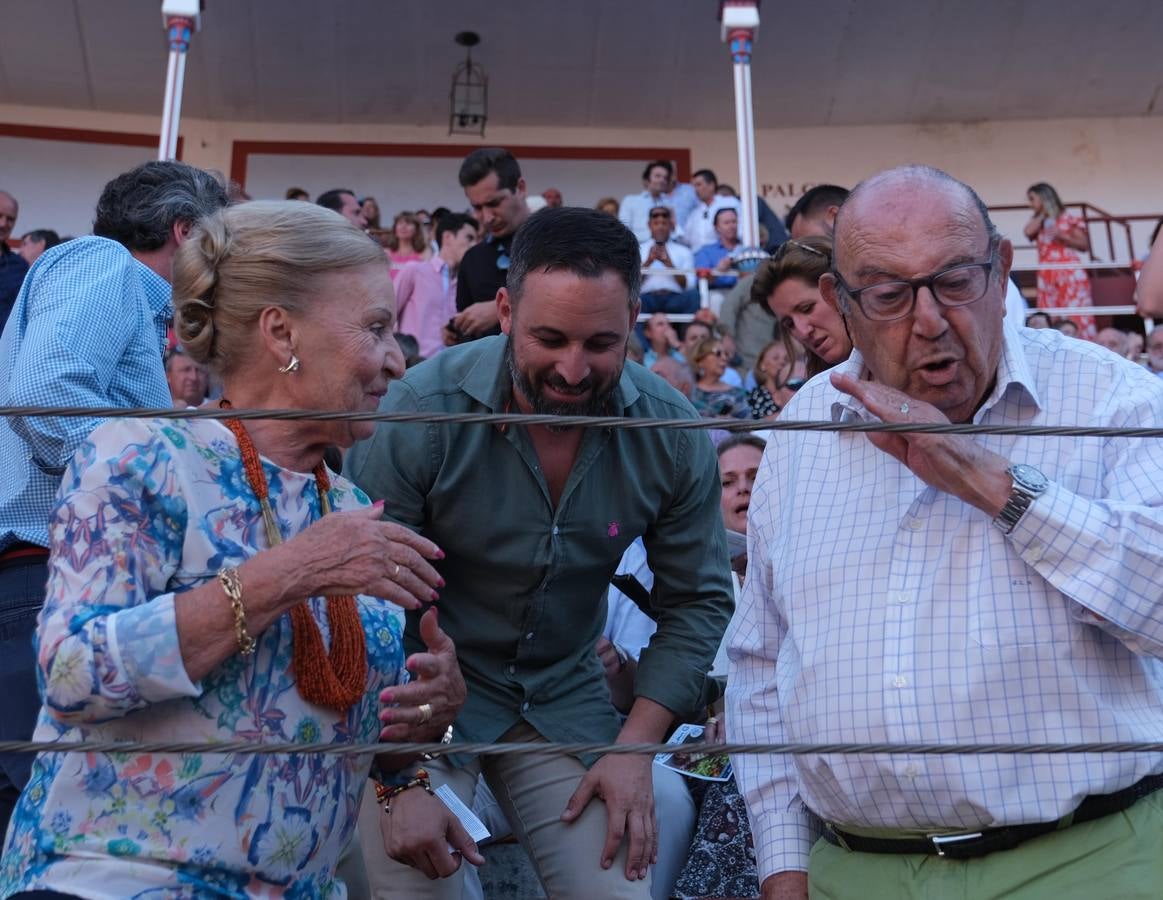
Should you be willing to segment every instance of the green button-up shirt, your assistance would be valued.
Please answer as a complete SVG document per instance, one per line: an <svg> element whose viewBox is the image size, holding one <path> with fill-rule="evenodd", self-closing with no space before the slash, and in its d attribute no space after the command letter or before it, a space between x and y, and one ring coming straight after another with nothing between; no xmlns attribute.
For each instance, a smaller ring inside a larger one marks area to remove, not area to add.
<svg viewBox="0 0 1163 900"><path fill-rule="evenodd" d="M373 437L351 448L344 471L373 498L384 499L386 515L434 540L447 555L437 566L446 581L439 603L442 626L455 641L469 696L455 727L456 740L493 742L523 718L550 741L613 741L621 727L594 648L606 620L606 587L626 547L641 534L654 578L650 614L658 620L657 632L640 658L635 691L682 716L699 707L710 666L733 607L725 534L719 509L720 485L714 447L704 431L587 429L556 510L525 429L478 424L380 423ZM504 361L505 336L495 336L444 351L394 383L380 408L387 412L502 412L511 399L511 381ZM626 364L611 405L626 417L696 417L693 408L665 382L634 363ZM420 650L417 616L409 613L405 639L410 651Z"/></svg>

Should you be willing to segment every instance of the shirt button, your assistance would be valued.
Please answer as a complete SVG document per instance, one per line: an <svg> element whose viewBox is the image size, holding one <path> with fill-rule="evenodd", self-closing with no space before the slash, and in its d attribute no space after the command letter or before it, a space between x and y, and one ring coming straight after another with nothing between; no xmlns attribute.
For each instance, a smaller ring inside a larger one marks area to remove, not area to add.
<svg viewBox="0 0 1163 900"><path fill-rule="evenodd" d="M532 640L534 637L534 632L530 632L525 635L526 640Z"/></svg>
<svg viewBox="0 0 1163 900"><path fill-rule="evenodd" d="M910 517L905 520L905 525L908 530L915 531L920 531L923 527L923 522L919 519Z"/></svg>
<svg viewBox="0 0 1163 900"><path fill-rule="evenodd" d="M529 702L525 702L523 703L522 704L521 709L524 713L525 712L529 710L531 704Z"/></svg>
<svg viewBox="0 0 1163 900"><path fill-rule="evenodd" d="M904 605L910 602L911 597L909 593L904 591L893 591L889 593L889 599L893 604Z"/></svg>
<svg viewBox="0 0 1163 900"><path fill-rule="evenodd" d="M552 534L556 537L559 533L559 528L558 526L554 526L552 530Z"/></svg>
<svg viewBox="0 0 1163 900"><path fill-rule="evenodd" d="M509 665L508 670L509 675L514 675L516 672L516 666L514 665Z"/></svg>
<svg viewBox="0 0 1163 900"><path fill-rule="evenodd" d="M1035 541L1029 545L1026 555L1028 562L1035 563L1041 560L1044 547L1040 542Z"/></svg>
<svg viewBox="0 0 1163 900"><path fill-rule="evenodd" d="M908 682L906 677L902 675L896 675L892 681L892 685L896 688L903 688L907 686Z"/></svg>
<svg viewBox="0 0 1163 900"><path fill-rule="evenodd" d="M921 774L918 765L909 763L904 770L904 775L909 778L916 778Z"/></svg>

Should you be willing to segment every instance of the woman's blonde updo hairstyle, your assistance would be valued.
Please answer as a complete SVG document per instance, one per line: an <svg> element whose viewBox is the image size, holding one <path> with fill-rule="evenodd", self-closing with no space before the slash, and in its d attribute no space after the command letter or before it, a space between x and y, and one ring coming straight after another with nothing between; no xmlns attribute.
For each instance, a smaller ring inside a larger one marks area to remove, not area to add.
<svg viewBox="0 0 1163 900"><path fill-rule="evenodd" d="M359 229L332 210L298 201L253 201L223 209L200 220L188 238L177 250L173 265L173 291L176 335L186 353L221 376L230 373L255 345L254 327L263 308L275 306L301 314L314 299L314 277L325 273L372 264L387 265L381 248Z"/></svg>

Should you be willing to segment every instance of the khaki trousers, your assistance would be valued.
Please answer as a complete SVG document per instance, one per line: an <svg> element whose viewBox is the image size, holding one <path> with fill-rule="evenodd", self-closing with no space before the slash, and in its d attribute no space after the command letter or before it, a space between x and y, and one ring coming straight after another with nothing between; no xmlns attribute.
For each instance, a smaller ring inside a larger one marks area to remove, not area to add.
<svg viewBox="0 0 1163 900"><path fill-rule="evenodd" d="M575 758L548 754L544 756L485 756L462 769L453 769L440 760L426 765L435 786L448 783L465 804L471 807L477 775L482 772L534 866L549 898L650 900L651 875L641 881L628 881L624 875L629 842L624 840L610 869L602 870L599 861L606 834L606 805L594 798L575 822L562 824L560 816L587 769ZM367 790L361 810L359 828L363 844L364 858L373 900L460 900L464 872L431 882L422 872L389 859L384 852L379 825L380 810ZM544 738L524 721L502 736L501 742L544 742Z"/></svg>
<svg viewBox="0 0 1163 900"><path fill-rule="evenodd" d="M1163 790L1142 799L1123 812L1067 828L1030 840L1013 849L970 860L952 861L929 855L858 854L819 840L812 849L809 864L809 884L811 900L1003 900L1154 900L1163 896Z"/></svg>

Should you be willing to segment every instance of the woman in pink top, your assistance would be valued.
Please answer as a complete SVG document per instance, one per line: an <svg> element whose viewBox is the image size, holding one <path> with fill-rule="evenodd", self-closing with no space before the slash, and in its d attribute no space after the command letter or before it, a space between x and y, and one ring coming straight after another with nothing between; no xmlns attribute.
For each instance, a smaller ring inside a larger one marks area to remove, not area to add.
<svg viewBox="0 0 1163 900"><path fill-rule="evenodd" d="M386 251L391 264L391 274L394 281L401 267L409 262L426 260L431 257L431 251L428 245L419 219L411 212L402 212L397 214L393 221L392 230L386 241Z"/></svg>

